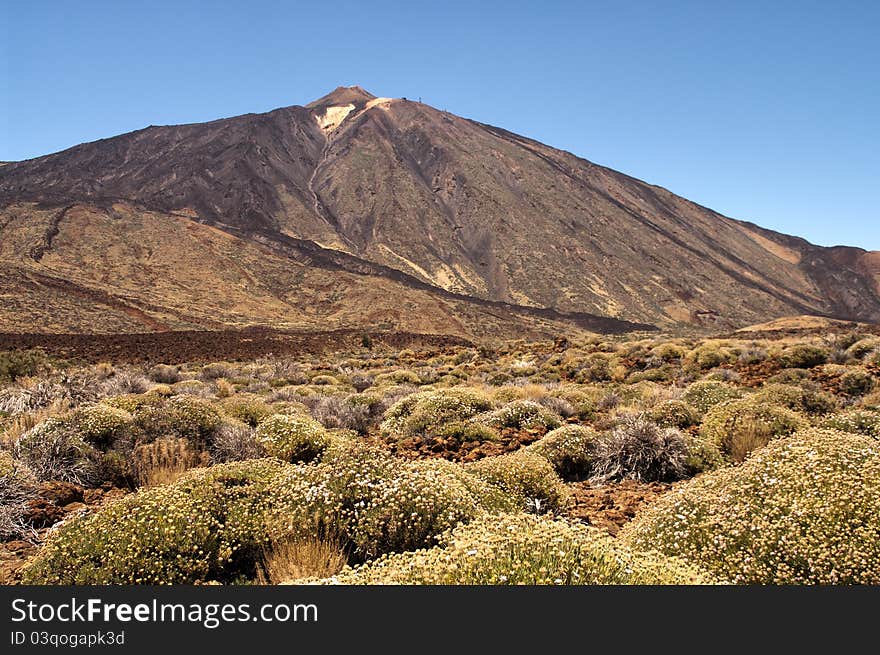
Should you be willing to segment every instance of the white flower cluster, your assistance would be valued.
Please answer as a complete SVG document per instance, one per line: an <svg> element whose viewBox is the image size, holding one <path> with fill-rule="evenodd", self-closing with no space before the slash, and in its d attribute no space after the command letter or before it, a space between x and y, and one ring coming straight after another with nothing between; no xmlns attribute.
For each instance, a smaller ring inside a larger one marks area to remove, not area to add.
<svg viewBox="0 0 880 655"><path fill-rule="evenodd" d="M660 499L621 531L619 537L635 549L652 548L687 559L735 583L792 584L880 584L880 457L880 444L871 438L832 430L807 429L789 438L777 440L754 453L744 464L701 475Z"/></svg>
<svg viewBox="0 0 880 655"><path fill-rule="evenodd" d="M508 514L497 516L484 516L447 534L440 546L425 550L387 555L355 569L346 569L336 576L322 582L340 584L453 584L462 585L567 584L704 584L716 582L709 574L675 559L655 553L633 552L598 529L547 518L521 514Z"/></svg>

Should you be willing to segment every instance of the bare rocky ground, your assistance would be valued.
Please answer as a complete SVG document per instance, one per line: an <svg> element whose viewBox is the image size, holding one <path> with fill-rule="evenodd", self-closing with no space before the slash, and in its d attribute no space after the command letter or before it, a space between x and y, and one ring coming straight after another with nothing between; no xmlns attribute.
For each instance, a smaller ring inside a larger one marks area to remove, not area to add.
<svg viewBox="0 0 880 655"><path fill-rule="evenodd" d="M54 481L41 484L38 497L30 502L25 520L34 528L28 539L17 539L0 543L0 586L20 583L19 570L31 555L35 553L52 528L75 516L99 510L103 506L125 496L130 491L108 485L93 489L88 489L66 482Z"/></svg>

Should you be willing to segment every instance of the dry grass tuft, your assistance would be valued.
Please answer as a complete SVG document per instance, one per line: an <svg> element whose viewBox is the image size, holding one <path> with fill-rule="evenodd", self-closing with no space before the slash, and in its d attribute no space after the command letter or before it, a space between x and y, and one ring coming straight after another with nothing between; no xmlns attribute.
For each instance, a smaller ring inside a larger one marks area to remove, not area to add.
<svg viewBox="0 0 880 655"><path fill-rule="evenodd" d="M10 449L22 435L47 419L65 413L69 406L67 402L60 400L56 400L50 406L11 417L3 424L0 434L0 444Z"/></svg>
<svg viewBox="0 0 880 655"><path fill-rule="evenodd" d="M149 444L140 446L134 450L132 465L138 484L143 487L151 487L173 483L184 473L190 469L209 465L210 461L207 455L194 449L190 442L184 439L172 437L163 437Z"/></svg>
<svg viewBox="0 0 880 655"><path fill-rule="evenodd" d="M337 574L347 563L345 554L337 544L331 541L312 538L295 538L279 542L264 551L262 564L258 571L257 583L262 585L275 584L302 578L326 578Z"/></svg>

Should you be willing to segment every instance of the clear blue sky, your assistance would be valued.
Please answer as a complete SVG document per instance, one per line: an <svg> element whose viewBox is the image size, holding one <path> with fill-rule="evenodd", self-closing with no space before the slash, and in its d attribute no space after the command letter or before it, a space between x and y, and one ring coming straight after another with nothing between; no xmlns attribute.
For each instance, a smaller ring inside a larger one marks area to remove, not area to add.
<svg viewBox="0 0 880 655"><path fill-rule="evenodd" d="M338 85L360 84L376 95L417 98L442 109L515 131L664 187L732 217L749 220L826 245L844 243L880 250L880 1L622 2L386 2L381 0L285 2L89 1L0 0L4 25L0 37L0 161L24 159L153 124L194 122L308 102Z"/></svg>

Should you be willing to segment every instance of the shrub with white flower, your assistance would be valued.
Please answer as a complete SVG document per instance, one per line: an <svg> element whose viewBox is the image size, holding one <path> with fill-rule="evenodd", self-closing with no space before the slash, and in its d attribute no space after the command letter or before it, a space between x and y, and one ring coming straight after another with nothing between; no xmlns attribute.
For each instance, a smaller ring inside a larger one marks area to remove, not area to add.
<svg viewBox="0 0 880 655"><path fill-rule="evenodd" d="M523 449L503 455L485 458L465 465L465 469L485 481L501 489L505 495L515 500L519 509L523 511L532 511L536 513L553 512L563 509L568 499L568 492L560 477L547 459L533 452Z"/></svg>
<svg viewBox="0 0 880 655"><path fill-rule="evenodd" d="M560 426L561 422L559 416L550 411L540 404L529 400L516 400L498 409L479 416L477 420L484 424L497 429L510 428L521 430L531 429L536 430L551 430Z"/></svg>
<svg viewBox="0 0 880 655"><path fill-rule="evenodd" d="M468 474L458 465L442 460L406 461L360 442L349 442L346 446L333 449L319 464L290 471L276 480L276 490L294 502L281 506L278 519L286 531L337 540L358 562L385 553L418 548L433 545L438 535L461 522L470 520L487 510L513 509L515 503L484 482Z"/></svg>
<svg viewBox="0 0 880 655"><path fill-rule="evenodd" d="M465 421L492 408L492 402L477 390L465 389L445 389L415 393L400 399L387 410L381 428L382 433L386 435L411 436L432 434L446 423L457 421Z"/></svg>
<svg viewBox="0 0 880 655"><path fill-rule="evenodd" d="M742 390L728 383L710 380L700 380L689 385L680 399L698 411L702 415L709 411L712 407L725 401L740 398L745 394Z"/></svg>
<svg viewBox="0 0 880 655"><path fill-rule="evenodd" d="M553 430L538 441L530 445L525 449L546 459L564 480L583 479L591 474L595 453L596 446L599 436L594 430L580 425L566 425Z"/></svg>
<svg viewBox="0 0 880 655"><path fill-rule="evenodd" d="M640 514L617 535L632 548L655 548L666 554L682 557L736 583L785 584L880 584L880 444L875 440L864 436L812 428L770 443L750 456L743 464L704 474L670 492Z"/></svg>
<svg viewBox="0 0 880 655"><path fill-rule="evenodd" d="M748 398L727 401L715 406L706 414L700 428L700 435L706 439L715 443L723 453L738 461L754 449L762 446L772 439L789 435L808 425L807 420L797 413L786 408L765 403L755 398Z"/></svg>
<svg viewBox="0 0 880 655"><path fill-rule="evenodd" d="M225 415L243 422L252 427L256 427L262 419L274 413L273 408L261 397L257 395L248 393L239 393L224 399L221 403L222 410Z"/></svg>
<svg viewBox="0 0 880 655"><path fill-rule="evenodd" d="M363 561L386 553L430 547L445 531L488 512L512 511L516 502L456 464L440 460L410 462L355 441L337 445L322 463L293 465L271 458L224 464L189 472L174 483L141 490L89 516L78 518L59 527L24 572L26 582L44 584L159 584L252 579L261 550L267 543L295 535L331 540L340 545L353 561Z"/></svg>
<svg viewBox="0 0 880 655"><path fill-rule="evenodd" d="M322 454L330 444L330 436L321 424L310 417L296 414L275 414L262 419L255 432L255 440L269 455L287 462L306 462L314 460Z"/></svg>
<svg viewBox="0 0 880 655"><path fill-rule="evenodd" d="M647 415L649 419L661 427L678 428L682 429L690 427L699 423L699 418L696 411L685 402L681 400L674 399L670 399L657 404L648 411Z"/></svg>
<svg viewBox="0 0 880 655"><path fill-rule="evenodd" d="M809 390L800 386L788 384L765 384L752 396L755 400L768 404L781 406L796 411L816 415L822 415L834 410L836 406L836 399L831 395L821 391Z"/></svg>
<svg viewBox="0 0 880 655"><path fill-rule="evenodd" d="M354 569L348 568L324 582L336 584L424 584L489 585L542 584L551 585L630 584L710 584L718 581L707 573L685 562L653 552L633 552L600 530L579 524L524 514L507 514L499 516L486 516L454 529L443 537L440 545L431 549L387 555Z"/></svg>
<svg viewBox="0 0 880 655"><path fill-rule="evenodd" d="M154 487L129 495L91 515L82 516L66 523L52 533L44 546L23 570L23 580L30 584L179 584L206 581L233 582L241 576L252 576L259 552L272 538L265 518L276 502L272 483L285 465L277 460L263 459L222 465L190 472L173 484Z"/></svg>
<svg viewBox="0 0 880 655"><path fill-rule="evenodd" d="M99 403L99 404L81 407L74 411L70 418L73 428L77 430L86 441L100 447L105 447L109 444L124 431L132 427L133 419L130 413L122 409Z"/></svg>
<svg viewBox="0 0 880 655"><path fill-rule="evenodd" d="M831 415L825 418L820 424L821 427L840 430L846 432L870 436L876 439L880 439L880 412L865 410L856 409Z"/></svg>

